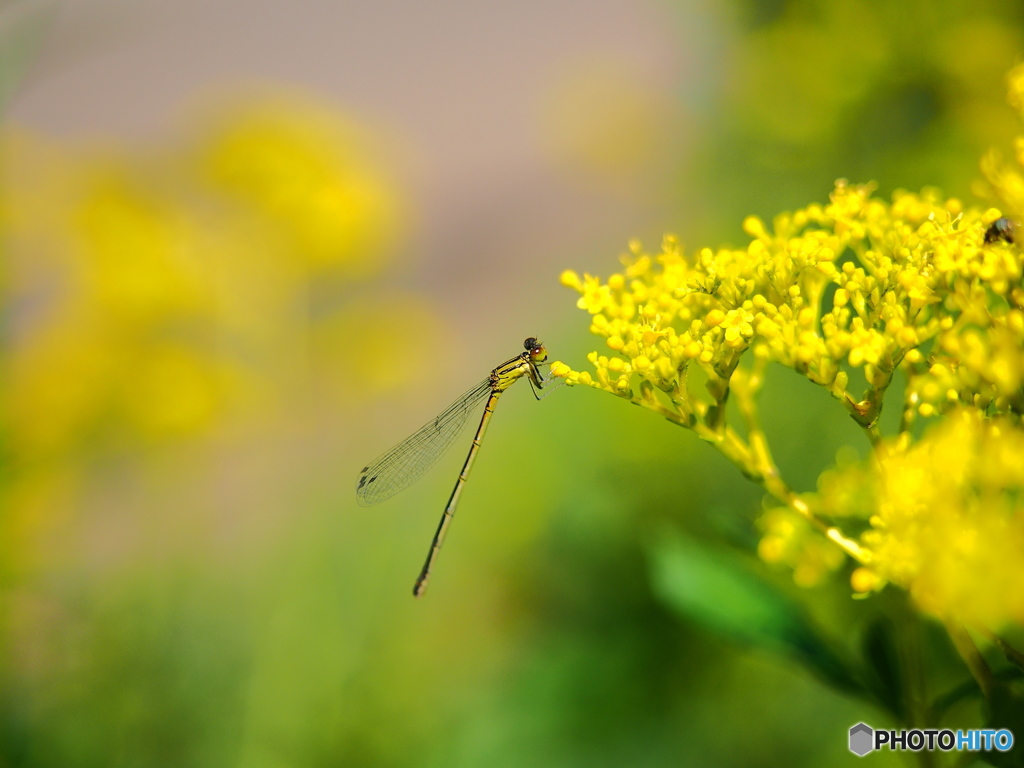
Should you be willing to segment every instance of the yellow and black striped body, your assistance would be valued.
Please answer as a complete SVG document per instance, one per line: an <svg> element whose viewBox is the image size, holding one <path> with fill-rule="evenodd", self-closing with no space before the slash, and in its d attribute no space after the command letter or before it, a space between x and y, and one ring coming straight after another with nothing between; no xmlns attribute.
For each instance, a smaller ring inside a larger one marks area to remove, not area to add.
<svg viewBox="0 0 1024 768"><path fill-rule="evenodd" d="M413 592L414 596L419 597L425 592L433 564L439 552L470 470L474 462L497 401L501 394L516 381L525 376L537 390L544 387L544 380L538 366L548 358L545 348L533 337L525 340L523 353L503 363L492 370L489 377L491 390L484 407L484 412L461 471L447 504L424 565L416 581Z"/></svg>

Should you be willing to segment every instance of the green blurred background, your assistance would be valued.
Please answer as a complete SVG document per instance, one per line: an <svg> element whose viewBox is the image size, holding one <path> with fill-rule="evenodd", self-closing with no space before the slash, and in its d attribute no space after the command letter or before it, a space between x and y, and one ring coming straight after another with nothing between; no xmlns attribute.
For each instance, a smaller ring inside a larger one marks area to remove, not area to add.
<svg viewBox="0 0 1024 768"><path fill-rule="evenodd" d="M517 386L503 398L425 599L409 594L470 435L416 487L379 508L358 508L353 488L358 469L424 422L534 335L576 369L595 345L573 295L557 284L562 268L609 274L632 236L654 245L670 230L692 248L742 240L740 221L824 200L836 178L878 182L881 193L931 184L970 201L979 156L992 144L1007 147L1018 126L1003 100L1003 74L1021 58L1024 16L1016 2L680 2L446 3L109 2L0 4L4 110L2 212L6 291L4 468L0 520L0 766L504 766L821 765L850 761L845 732L860 719L882 726L888 716L841 692L791 653L765 647L679 606L656 574L666 540L745 569L802 610L841 656L864 640L853 628L903 612L898 594L854 602L843 580L804 591L755 560L761 491L694 436L592 389L561 389L539 404ZM864 455L865 439L824 393L782 369L771 374L763 400L764 423L789 484L807 491L844 445ZM938 640L929 664L960 682L954 654Z"/></svg>

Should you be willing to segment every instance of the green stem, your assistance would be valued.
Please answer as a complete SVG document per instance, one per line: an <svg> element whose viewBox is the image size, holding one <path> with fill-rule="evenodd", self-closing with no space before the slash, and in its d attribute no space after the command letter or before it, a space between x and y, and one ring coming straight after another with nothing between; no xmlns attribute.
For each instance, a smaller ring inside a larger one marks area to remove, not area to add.
<svg viewBox="0 0 1024 768"><path fill-rule="evenodd" d="M634 394L615 393L626 401L659 414L671 422L694 432L703 440L713 445L745 475L761 485L766 491L806 520L826 537L859 563L868 565L871 561L871 553L863 548L855 541L846 537L840 529L830 525L813 511L808 504L785 483L772 459L767 442L756 416L756 406L752 398L761 379L755 376L752 387L746 380L740 388L740 408L746 415L748 430L753 436L749 444L731 427L720 421L714 429L704 420L698 418L699 403L683 402L678 397L670 398L675 411L652 397L643 398Z"/></svg>
<svg viewBox="0 0 1024 768"><path fill-rule="evenodd" d="M971 637L961 625L951 622L947 622L947 629L956 649L974 678L986 699L990 699L997 685L995 678Z"/></svg>
<svg viewBox="0 0 1024 768"><path fill-rule="evenodd" d="M996 645L1008 660L1020 669L1024 670L1024 654L1014 648L1002 638L987 629L981 631L992 643Z"/></svg>

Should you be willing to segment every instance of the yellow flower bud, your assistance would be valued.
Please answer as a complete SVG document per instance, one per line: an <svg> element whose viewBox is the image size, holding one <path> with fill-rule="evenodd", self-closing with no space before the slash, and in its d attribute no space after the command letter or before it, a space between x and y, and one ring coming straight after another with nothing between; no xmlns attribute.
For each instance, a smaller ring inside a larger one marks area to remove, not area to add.
<svg viewBox="0 0 1024 768"><path fill-rule="evenodd" d="M725 319L725 313L718 309L713 309L706 314L705 321L708 327L715 327L721 324Z"/></svg>
<svg viewBox="0 0 1024 768"><path fill-rule="evenodd" d="M764 226L764 225L760 218L753 216L748 216L743 222L742 226L744 231L753 238L760 238L768 236Z"/></svg>
<svg viewBox="0 0 1024 768"><path fill-rule="evenodd" d="M865 593L873 591L884 583L875 572L868 568L864 567L859 567L852 572L850 577L852 589L858 593Z"/></svg>
<svg viewBox="0 0 1024 768"><path fill-rule="evenodd" d="M560 282L562 285L573 289L582 292L583 286L578 274L572 270L564 270L560 276Z"/></svg>

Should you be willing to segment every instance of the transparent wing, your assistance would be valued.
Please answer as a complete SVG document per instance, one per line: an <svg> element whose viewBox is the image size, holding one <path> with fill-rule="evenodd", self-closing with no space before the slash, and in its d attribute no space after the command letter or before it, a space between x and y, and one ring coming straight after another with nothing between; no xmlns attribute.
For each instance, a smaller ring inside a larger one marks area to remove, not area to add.
<svg viewBox="0 0 1024 768"><path fill-rule="evenodd" d="M362 469L357 482L356 492L359 504L365 506L374 505L392 497L421 477L451 445L455 438L462 430L469 415L492 391L489 377L462 395L440 414L409 437Z"/></svg>

